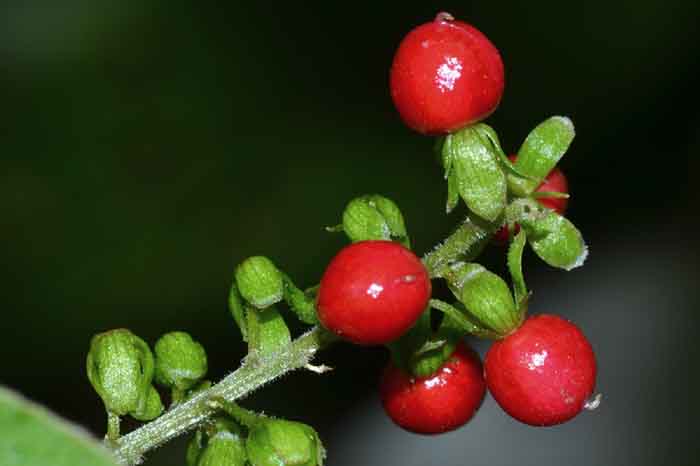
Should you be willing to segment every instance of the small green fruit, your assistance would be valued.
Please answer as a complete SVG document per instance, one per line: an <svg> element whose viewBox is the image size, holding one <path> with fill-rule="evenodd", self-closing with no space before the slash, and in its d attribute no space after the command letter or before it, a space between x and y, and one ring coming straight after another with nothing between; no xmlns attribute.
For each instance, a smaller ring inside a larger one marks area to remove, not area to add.
<svg viewBox="0 0 700 466"><path fill-rule="evenodd" d="M325 451L315 430L306 424L279 419L269 418L256 423L250 430L246 445L249 461L252 466L322 466Z"/></svg>

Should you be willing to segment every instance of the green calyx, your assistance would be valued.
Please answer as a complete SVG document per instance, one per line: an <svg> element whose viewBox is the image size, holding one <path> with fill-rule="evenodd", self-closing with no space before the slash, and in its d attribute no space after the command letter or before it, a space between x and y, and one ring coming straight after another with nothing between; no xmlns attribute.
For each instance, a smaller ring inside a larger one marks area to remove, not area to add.
<svg viewBox="0 0 700 466"><path fill-rule="evenodd" d="M388 198L378 195L366 195L354 199L347 205L343 213L342 228L352 242L367 240L394 240L399 242L410 249L410 243L402 213L396 204Z"/></svg>
<svg viewBox="0 0 700 466"><path fill-rule="evenodd" d="M261 417L259 422L251 427L246 442L246 449L251 466L322 466L325 455L325 451L316 431L308 425L297 422L279 419Z"/></svg>
<svg viewBox="0 0 700 466"><path fill-rule="evenodd" d="M473 213L490 222L494 222L499 219L506 205L507 197L507 189L506 176L501 165L501 158L505 157L493 130L482 122L464 128L445 137L442 147L442 162L448 185L448 198L446 208L448 213L455 208L460 197Z"/></svg>
<svg viewBox="0 0 700 466"><path fill-rule="evenodd" d="M160 401L158 395L151 385L154 372L154 359L150 349L144 341L126 329L116 329L96 335L92 338L86 362L86 368L88 379L95 390L102 399L108 412L118 416L130 414L141 419L150 419L161 413L156 409Z"/></svg>
<svg viewBox="0 0 700 466"><path fill-rule="evenodd" d="M322 466L325 455L325 450L316 431L311 427L303 423L274 418L259 414L246 409L233 402L228 402L222 399L211 400L211 406L221 410L236 421L247 428L248 434L245 445L248 461L251 466Z"/></svg>
<svg viewBox="0 0 700 466"><path fill-rule="evenodd" d="M518 197L529 197L556 165L569 147L575 136L574 125L568 117L554 116L544 121L532 130L518 151L518 157L516 162L513 166L513 173L508 173L508 183L510 191Z"/></svg>
<svg viewBox="0 0 700 466"><path fill-rule="evenodd" d="M588 254L588 249L580 232L568 219L549 209L543 207L533 199L524 198L513 201L508 207L506 214L509 223L519 223L527 234L527 240L534 252L545 262L554 267L569 271L583 264Z"/></svg>
<svg viewBox="0 0 700 466"><path fill-rule="evenodd" d="M478 323L502 336L510 333L520 325L521 316L508 286L499 276L489 271L479 264L458 262L451 266L451 273L446 278L449 286L455 296L465 307L469 314L475 318Z"/></svg>
<svg viewBox="0 0 700 466"><path fill-rule="evenodd" d="M207 374L207 358L206 353L202 345L192 339L189 334L179 331L174 331L161 336L155 345L155 381L162 386L181 391L188 390L193 387Z"/></svg>
<svg viewBox="0 0 700 466"><path fill-rule="evenodd" d="M249 258L244 261L236 268L235 275L236 283L241 296L249 303L258 309L262 309L279 302L283 299L284 290L283 277L281 273L272 261L265 257L261 256L255 256Z"/></svg>
<svg viewBox="0 0 700 466"><path fill-rule="evenodd" d="M244 441L240 436L238 432L223 429L216 432L208 438L206 446L201 449L201 452L196 452L196 447L192 447L194 452L190 453L188 448L188 456L196 456L196 466L245 466L247 459L246 449Z"/></svg>

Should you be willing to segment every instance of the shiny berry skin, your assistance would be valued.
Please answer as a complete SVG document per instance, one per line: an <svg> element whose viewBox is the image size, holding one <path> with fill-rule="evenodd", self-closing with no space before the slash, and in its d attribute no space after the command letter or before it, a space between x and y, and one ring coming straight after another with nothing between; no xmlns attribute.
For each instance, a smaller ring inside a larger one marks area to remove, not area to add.
<svg viewBox="0 0 700 466"><path fill-rule="evenodd" d="M511 416L524 423L535 426L551 426L565 422L576 416L583 408L595 388L596 370L595 356L590 344L579 328L565 319L552 315L537 315L529 318L513 333L502 340L495 342L487 353L485 363L485 378L489 390L499 405Z"/></svg>
<svg viewBox="0 0 700 466"><path fill-rule="evenodd" d="M385 369L380 384L380 395L385 411L394 423L411 432L423 434L437 434L457 429L471 419L483 400L486 390L481 361L476 353L460 343L453 354L433 375L421 378L415 378L390 363Z"/></svg>
<svg viewBox="0 0 700 466"><path fill-rule="evenodd" d="M504 68L499 52L486 36L471 25L455 20L448 13L439 13L434 21L416 27L404 37L395 54L390 74L390 87L392 99L403 121L411 128L423 134L437 135L451 132L483 119L495 110L501 99L504 87Z"/></svg>
<svg viewBox="0 0 700 466"><path fill-rule="evenodd" d="M558 168L554 168L545 178L535 192L553 192L568 193L568 182L563 172ZM553 210L561 215L565 214L568 204L568 198L538 198L537 201L542 205ZM508 233L507 226L504 226L498 230L494 236L494 241L499 244L503 244L507 243L509 237ZM509 156L511 161L515 162L518 156L513 155ZM516 224L514 234L519 233L519 225Z"/></svg>
<svg viewBox="0 0 700 466"><path fill-rule="evenodd" d="M431 285L428 273L419 258L400 244L389 241L360 241L345 247L331 260L320 282L317 305L319 319L324 327L345 339L360 345L384 344L398 338L412 326L426 307L431 295Z"/></svg>

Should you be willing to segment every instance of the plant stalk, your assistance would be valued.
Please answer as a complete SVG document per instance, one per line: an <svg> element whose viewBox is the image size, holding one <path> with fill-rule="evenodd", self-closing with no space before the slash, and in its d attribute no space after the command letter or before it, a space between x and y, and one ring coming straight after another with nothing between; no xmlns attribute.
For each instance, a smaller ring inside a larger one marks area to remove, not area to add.
<svg viewBox="0 0 700 466"><path fill-rule="evenodd" d="M113 443L113 452L118 463L125 466L132 466L140 463L144 454L174 438L194 429L207 421L218 412L215 400L222 399L228 402L233 402L248 395L261 386L290 372L304 367L311 362L316 353L322 348L334 341L336 337L319 327L314 328L293 341L284 349L274 354L262 357L252 353L247 356L241 367L210 388L197 394L190 399L176 405L160 417L122 437L118 441ZM423 262L432 277L440 277L442 270L456 260L471 260L479 254L496 228L493 224L468 218L446 240L423 257Z"/></svg>
<svg viewBox="0 0 700 466"><path fill-rule="evenodd" d="M319 327L315 327L295 340L280 352L261 358L252 353L247 357L241 367L207 390L176 406L155 420L120 438L113 451L118 463L127 466L131 466L140 463L144 454L172 439L201 425L218 411L211 405L210 400L221 399L232 402L245 396L267 383L291 371L302 368L312 360L317 351L334 340L333 336Z"/></svg>

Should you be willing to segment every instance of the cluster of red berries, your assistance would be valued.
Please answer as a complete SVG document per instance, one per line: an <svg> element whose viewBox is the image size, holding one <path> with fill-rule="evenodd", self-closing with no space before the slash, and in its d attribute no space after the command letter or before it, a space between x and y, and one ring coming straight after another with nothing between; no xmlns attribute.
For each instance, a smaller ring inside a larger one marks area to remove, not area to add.
<svg viewBox="0 0 700 466"><path fill-rule="evenodd" d="M494 343L487 353L483 367L478 355L461 341L439 368L430 375L418 377L390 362L381 378L380 389L383 406L393 421L409 431L428 434L450 431L466 423L480 406L487 388L501 407L514 418L531 425L548 426L565 422L580 413L593 392L596 375L595 355L587 339L575 325L555 315L538 315L524 320L517 328ZM404 38L396 53L390 75L391 95L402 119L410 127L423 134L447 134L479 121L491 114L500 102L504 86L504 68L499 52L486 36L472 26L456 20L446 13L440 13L435 20L417 27ZM394 241L358 241L341 250L329 264L321 280L317 301L318 316L324 327L351 342L362 345L386 344L396 340L409 330L429 305L431 290L430 272L410 250ZM567 183L562 172L555 168L536 191L567 193ZM566 208L567 198L537 197L541 204L561 214ZM495 237L505 242L510 233L504 227Z"/></svg>

